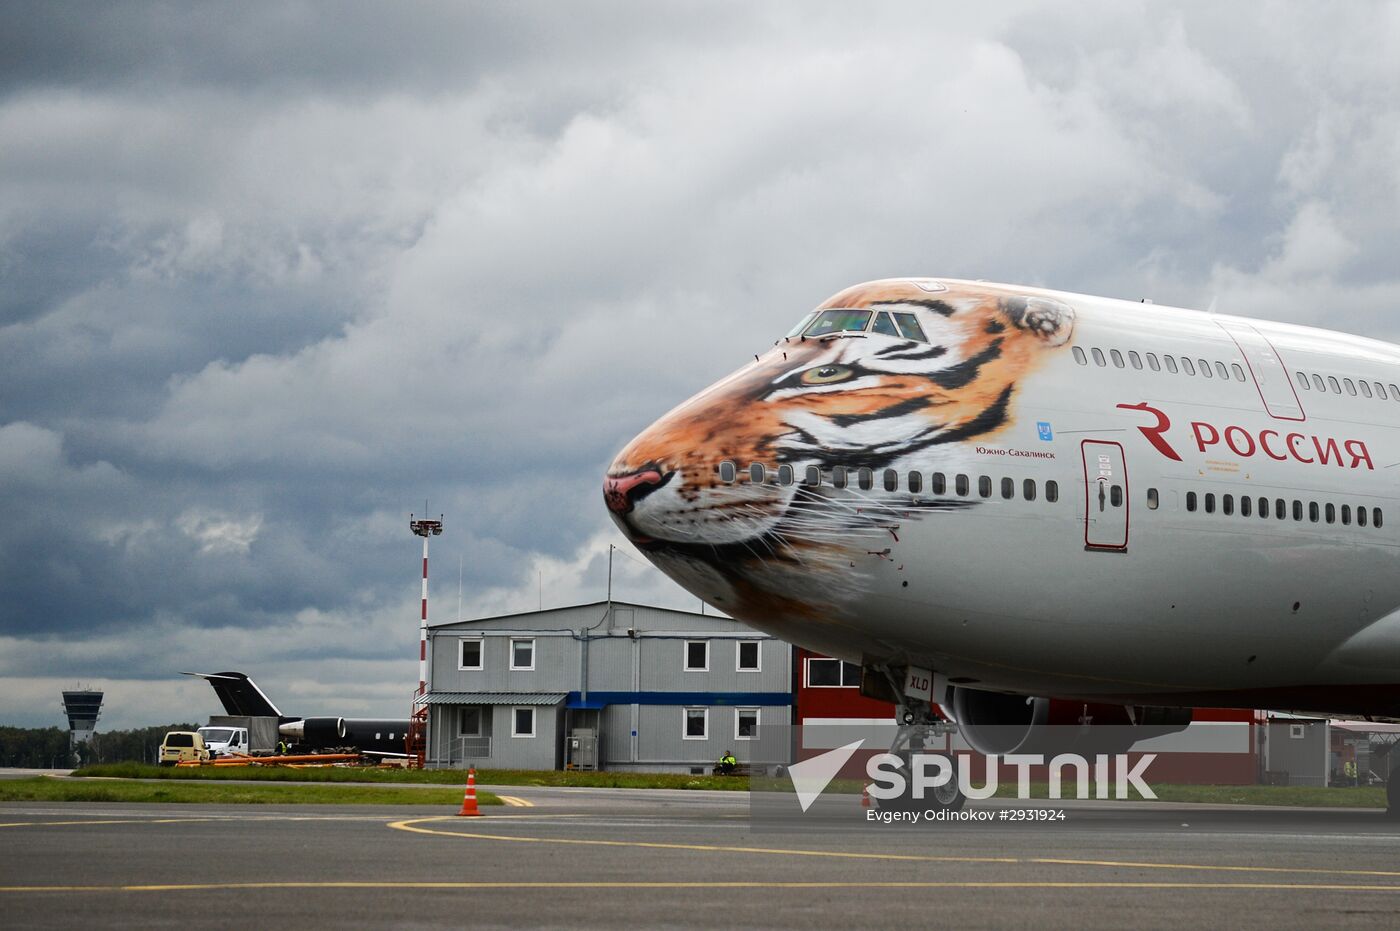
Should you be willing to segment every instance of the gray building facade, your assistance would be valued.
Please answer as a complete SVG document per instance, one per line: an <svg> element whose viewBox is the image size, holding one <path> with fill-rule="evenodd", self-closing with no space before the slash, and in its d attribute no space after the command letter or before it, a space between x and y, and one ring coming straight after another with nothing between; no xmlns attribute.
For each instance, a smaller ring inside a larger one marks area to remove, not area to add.
<svg viewBox="0 0 1400 931"><path fill-rule="evenodd" d="M526 769L562 768L704 772L728 749L742 763L767 770L788 758L793 697L791 646L728 618L613 601L436 625L429 630L428 766Z"/></svg>

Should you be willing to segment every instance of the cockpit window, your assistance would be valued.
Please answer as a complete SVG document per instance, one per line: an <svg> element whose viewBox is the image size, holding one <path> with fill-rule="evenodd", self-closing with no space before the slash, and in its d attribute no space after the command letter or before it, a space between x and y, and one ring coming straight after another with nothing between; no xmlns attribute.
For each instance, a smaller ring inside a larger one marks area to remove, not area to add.
<svg viewBox="0 0 1400 931"><path fill-rule="evenodd" d="M872 332L884 335L897 337L899 335L894 324L891 320L889 314L885 312L881 312L876 315L872 328Z"/></svg>
<svg viewBox="0 0 1400 931"><path fill-rule="evenodd" d="M816 315L815 310L804 316L799 323L786 334L784 338L789 338L797 336L804 331Z"/></svg>
<svg viewBox="0 0 1400 931"><path fill-rule="evenodd" d="M893 316L898 325L902 335L907 339L925 342L928 341L914 313L900 312L894 312Z"/></svg>
<svg viewBox="0 0 1400 931"><path fill-rule="evenodd" d="M838 332L855 332L864 331L871 317L871 310L835 309L820 312L805 332L806 337L815 338Z"/></svg>

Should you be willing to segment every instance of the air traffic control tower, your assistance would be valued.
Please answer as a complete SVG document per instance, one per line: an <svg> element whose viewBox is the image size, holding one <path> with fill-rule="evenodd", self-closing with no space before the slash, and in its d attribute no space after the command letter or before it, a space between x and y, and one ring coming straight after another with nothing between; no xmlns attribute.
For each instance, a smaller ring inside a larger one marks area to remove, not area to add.
<svg viewBox="0 0 1400 931"><path fill-rule="evenodd" d="M70 754L77 756L79 744L87 744L92 738L104 695L102 691L86 690L76 690L62 692L64 708L68 718L70 733Z"/></svg>

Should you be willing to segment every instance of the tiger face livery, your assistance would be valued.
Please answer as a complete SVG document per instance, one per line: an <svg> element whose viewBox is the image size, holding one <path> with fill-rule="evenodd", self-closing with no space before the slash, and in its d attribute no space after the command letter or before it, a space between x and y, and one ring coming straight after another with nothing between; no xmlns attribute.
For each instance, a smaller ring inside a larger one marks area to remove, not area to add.
<svg viewBox="0 0 1400 931"><path fill-rule="evenodd" d="M1012 421L1018 386L1046 357L1070 340L1074 311L1061 301L985 286L896 279L856 285L828 299L765 355L676 408L622 449L605 478L605 502L622 529L664 570L694 592L724 587L730 599L758 610L780 610L789 582L783 567L826 561L845 567L856 556L877 553L902 519L972 505L951 496L886 491L878 481L860 488L860 471L955 469L970 441L985 442ZM832 573L832 586L854 584L851 573ZM839 602L847 593L832 589L828 601Z"/></svg>

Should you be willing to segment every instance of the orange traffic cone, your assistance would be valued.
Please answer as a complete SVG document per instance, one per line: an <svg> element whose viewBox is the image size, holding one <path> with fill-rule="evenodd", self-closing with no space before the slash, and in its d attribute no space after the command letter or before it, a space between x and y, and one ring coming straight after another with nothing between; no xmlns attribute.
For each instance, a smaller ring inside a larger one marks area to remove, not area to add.
<svg viewBox="0 0 1400 931"><path fill-rule="evenodd" d="M481 812L478 809L475 785L475 769L469 768L462 806L457 816L480 816Z"/></svg>
<svg viewBox="0 0 1400 931"><path fill-rule="evenodd" d="M862 784L861 805L862 809L867 809L871 808L871 802L868 791L868 784Z"/></svg>

